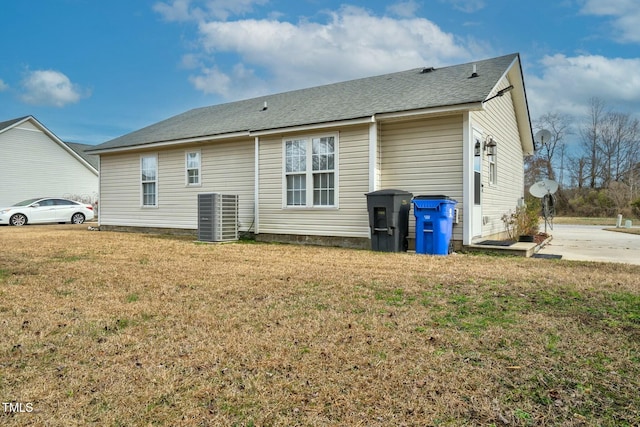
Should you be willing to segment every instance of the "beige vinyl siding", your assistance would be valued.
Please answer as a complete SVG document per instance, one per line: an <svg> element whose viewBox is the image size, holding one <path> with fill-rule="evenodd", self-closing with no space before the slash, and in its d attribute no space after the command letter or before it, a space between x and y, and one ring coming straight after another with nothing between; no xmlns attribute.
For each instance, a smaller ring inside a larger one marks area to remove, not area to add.
<svg viewBox="0 0 640 427"><path fill-rule="evenodd" d="M408 191L416 195L446 195L458 201L458 209L462 209L463 179L463 150L462 115L447 116L409 121L381 123L381 189L391 188ZM415 231L415 219L412 206L409 221L409 236L413 238ZM462 223L455 225L453 239L462 241Z"/></svg>
<svg viewBox="0 0 640 427"><path fill-rule="evenodd" d="M0 183L0 206L7 206L25 199L36 197L70 197L80 196L87 199L96 200L98 193L98 175L86 166L71 153L30 122L27 121L0 134Z"/></svg>
<svg viewBox="0 0 640 427"><path fill-rule="evenodd" d="M244 140L203 145L187 148L178 148L122 154L102 155L100 223L104 225L144 227L197 229L197 193L217 192L225 194L237 194L239 198L239 229L247 232L253 223L254 201L254 145L252 140ZM158 159L157 184L157 207L141 207L140 160L141 156L155 154ZM185 156L188 151L200 150L201 156L201 186L187 186L186 181Z"/></svg>
<svg viewBox="0 0 640 427"><path fill-rule="evenodd" d="M501 219L503 214L515 209L520 198L524 196L524 174L523 151L511 95L509 93L485 103L485 111L471 112L470 116L471 124L483 130L483 136L492 135L497 145L497 184L489 184L489 163L487 157L483 155L483 196L482 215L488 220L483 225L482 236L488 236L504 232L504 225ZM498 85L498 89L508 86L509 82L505 79Z"/></svg>
<svg viewBox="0 0 640 427"><path fill-rule="evenodd" d="M330 130L301 134L296 136L320 136L338 134L338 169L336 173L338 193L338 207L283 207L283 136L264 137L260 139L259 168L259 192L260 204L259 233L351 237L369 237L368 220L365 194L368 190L368 126L359 126L337 130Z"/></svg>

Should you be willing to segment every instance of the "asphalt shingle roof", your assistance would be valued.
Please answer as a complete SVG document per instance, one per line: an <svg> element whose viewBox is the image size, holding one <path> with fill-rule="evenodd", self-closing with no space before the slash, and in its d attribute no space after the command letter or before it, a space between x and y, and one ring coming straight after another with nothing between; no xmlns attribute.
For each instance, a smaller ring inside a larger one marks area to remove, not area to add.
<svg viewBox="0 0 640 427"><path fill-rule="evenodd" d="M250 131L255 132L290 127L370 117L376 114L391 113L480 102L485 100L519 55L511 54L504 56L458 65L439 68L424 73L422 68L264 96L256 98L194 109L96 146L96 150L123 148L153 143ZM474 65L478 76L470 79ZM263 110L266 101L268 108Z"/></svg>
<svg viewBox="0 0 640 427"><path fill-rule="evenodd" d="M97 170L99 167L99 156L92 154L88 154L86 151L94 148L94 146L86 144L66 142L63 142L93 167Z"/></svg>
<svg viewBox="0 0 640 427"><path fill-rule="evenodd" d="M23 117L22 117L6 121L0 122L0 131L1 131L13 125L14 124L19 122L28 117L30 116L25 116Z"/></svg>

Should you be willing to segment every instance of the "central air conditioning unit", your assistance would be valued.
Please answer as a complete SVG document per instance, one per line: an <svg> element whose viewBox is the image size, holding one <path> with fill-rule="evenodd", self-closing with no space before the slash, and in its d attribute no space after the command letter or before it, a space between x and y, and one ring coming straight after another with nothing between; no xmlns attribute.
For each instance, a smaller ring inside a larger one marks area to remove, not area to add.
<svg viewBox="0 0 640 427"><path fill-rule="evenodd" d="M238 195L232 195L216 193L200 193L198 196L198 240L208 242L221 242L238 240Z"/></svg>

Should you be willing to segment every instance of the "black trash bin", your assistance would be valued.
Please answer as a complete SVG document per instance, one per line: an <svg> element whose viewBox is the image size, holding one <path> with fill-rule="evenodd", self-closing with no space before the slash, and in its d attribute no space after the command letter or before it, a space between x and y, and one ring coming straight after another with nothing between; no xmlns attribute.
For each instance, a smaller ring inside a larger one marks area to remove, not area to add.
<svg viewBox="0 0 640 427"><path fill-rule="evenodd" d="M406 191L393 189L386 189L367 193L366 192L369 217L369 223L371 231L371 249L375 251L390 252L396 252L407 251L408 246L407 235L408 237L409 214L413 194Z"/></svg>

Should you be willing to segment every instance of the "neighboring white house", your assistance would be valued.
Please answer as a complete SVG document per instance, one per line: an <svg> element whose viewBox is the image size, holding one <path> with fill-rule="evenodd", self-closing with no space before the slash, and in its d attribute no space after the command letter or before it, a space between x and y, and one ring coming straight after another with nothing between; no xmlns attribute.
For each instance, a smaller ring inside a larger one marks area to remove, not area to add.
<svg viewBox="0 0 640 427"><path fill-rule="evenodd" d="M519 54L513 54L466 64L440 68L422 68L195 109L99 145L91 152L100 155L101 228L181 229L192 233L197 227L197 193L216 192L239 194L241 231L254 232L258 239L320 243L368 247L370 234L365 193L386 188L405 190L417 195L446 195L458 201L459 222L454 225L453 238L457 246L503 233L502 215L515 207L524 195L524 156L534 153L534 144ZM410 238L413 233L414 216L410 216Z"/></svg>
<svg viewBox="0 0 640 427"><path fill-rule="evenodd" d="M98 158L94 155L88 155L83 152L91 146L80 144L66 144L31 115L0 123L0 195L0 207L9 206L19 201L37 197L76 197L89 198L92 202L97 199L99 182L98 175Z"/></svg>

